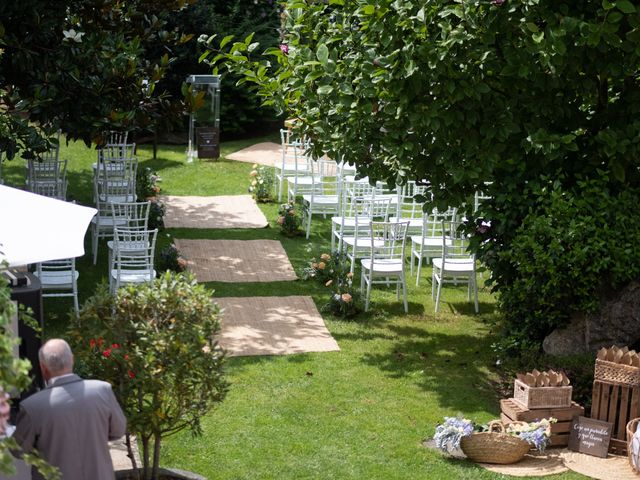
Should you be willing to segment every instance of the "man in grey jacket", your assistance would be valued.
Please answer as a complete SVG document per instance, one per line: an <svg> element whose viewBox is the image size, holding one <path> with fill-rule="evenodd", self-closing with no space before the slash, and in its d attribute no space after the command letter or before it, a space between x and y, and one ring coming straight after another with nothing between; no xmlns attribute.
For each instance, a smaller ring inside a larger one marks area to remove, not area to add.
<svg viewBox="0 0 640 480"><path fill-rule="evenodd" d="M40 368L47 384L46 388L22 401L17 418L14 437L26 452L36 448L48 463L60 469L63 480L114 480L114 472L107 442L125 435L126 420L109 383L97 380L84 380L73 373L73 356L69 345L63 339L51 339L42 346L39 353ZM35 471L32 478L41 478Z"/></svg>

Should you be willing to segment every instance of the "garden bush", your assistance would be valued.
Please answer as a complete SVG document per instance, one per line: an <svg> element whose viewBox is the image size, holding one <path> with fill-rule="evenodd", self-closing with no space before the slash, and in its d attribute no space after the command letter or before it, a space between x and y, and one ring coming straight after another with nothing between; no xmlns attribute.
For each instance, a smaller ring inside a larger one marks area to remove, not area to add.
<svg viewBox="0 0 640 480"><path fill-rule="evenodd" d="M167 272L152 283L123 287L113 296L104 285L84 305L70 332L80 369L95 378L105 380L112 384L115 394L127 417L127 447L131 446L130 435L135 435L141 446L141 455L144 479L157 479L161 438L187 428L195 435L201 434L200 419L226 396L227 384L223 376L224 354L213 339L220 329L218 305L212 302L210 293L191 276Z"/></svg>
<svg viewBox="0 0 640 480"><path fill-rule="evenodd" d="M499 286L499 302L503 312L505 332L509 338L505 343L514 354L520 351L526 341L539 342L555 328L566 325L574 312L595 312L599 307L601 297L624 286L629 281L640 277L640 243L636 240L640 234L640 211L636 208L640 201L640 189L628 188L616 191L610 187L606 177L578 181L574 188L565 188L559 177L555 180L549 179L547 185L534 192L535 202L531 204L520 225L510 228L506 228L508 217L495 211L490 229L499 229L500 233L485 231L486 241L478 245L485 263L492 272L491 281ZM489 239L497 237L501 239L501 244Z"/></svg>

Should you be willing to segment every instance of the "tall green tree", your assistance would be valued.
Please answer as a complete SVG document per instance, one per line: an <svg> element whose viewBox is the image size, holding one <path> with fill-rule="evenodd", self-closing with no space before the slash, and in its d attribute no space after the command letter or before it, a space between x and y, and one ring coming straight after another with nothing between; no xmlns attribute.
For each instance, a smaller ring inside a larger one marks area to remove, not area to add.
<svg viewBox="0 0 640 480"><path fill-rule="evenodd" d="M0 130L0 146L11 158L18 148L37 151L43 148L42 142L35 141L38 133L49 135L60 129L70 138L88 142L98 139L99 132L105 128L148 129L168 115L175 115L178 108L171 103L166 93L155 89L172 60L168 46L190 40L178 31L166 29L168 17L196 0L136 0L124 2L113 2L105 0L68 0L57 2L26 0L22 2L1 2L0 7L0 47L5 51L0 60L0 103L6 128ZM165 46L165 51L153 58L148 55L150 45Z"/></svg>
<svg viewBox="0 0 640 480"><path fill-rule="evenodd" d="M469 204L475 191L481 190L492 197L475 215L492 223L470 225L474 238L473 248L492 271L493 288L500 294L507 333L520 339L538 340L556 326L566 323L573 312L596 309L601 291L620 287L640 274L640 258L633 239L640 216L631 206L640 199L639 147L640 143L640 95L638 71L640 48L640 12L630 0L587 2L536 0L450 1L378 0L287 1L282 46L268 50L270 62L252 58L258 49L252 37L222 41L210 50L214 63L244 77L240 81L253 83L263 102L302 120L300 130L312 139L314 155L326 154L356 164L362 175L395 183L408 179L429 181L434 195L426 207ZM608 225L627 226L627 237Z"/></svg>

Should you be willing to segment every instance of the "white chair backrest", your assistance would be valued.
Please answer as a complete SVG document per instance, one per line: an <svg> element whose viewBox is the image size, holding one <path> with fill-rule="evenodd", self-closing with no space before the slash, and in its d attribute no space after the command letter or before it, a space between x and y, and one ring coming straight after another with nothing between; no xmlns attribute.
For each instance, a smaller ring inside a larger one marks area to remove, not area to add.
<svg viewBox="0 0 640 480"><path fill-rule="evenodd" d="M428 192L426 186L416 185L416 181L410 181L402 186L397 186L397 196L398 194L396 216L399 218L405 218L409 219L420 218L422 215L422 203L417 201L415 197L418 195L427 196Z"/></svg>
<svg viewBox="0 0 640 480"><path fill-rule="evenodd" d="M128 198L135 198L136 176L138 163L136 159L130 159L117 162L106 162L98 163L95 173L95 177L94 186L96 190L97 198L107 199Z"/></svg>
<svg viewBox="0 0 640 480"><path fill-rule="evenodd" d="M114 242L115 268L117 271L126 270L153 270L155 246L158 230L141 230L136 228L120 227L119 226L114 229Z"/></svg>
<svg viewBox="0 0 640 480"><path fill-rule="evenodd" d="M423 219L422 236L424 238L440 238L443 234L443 224L449 224L457 219L457 208L450 208L445 211L441 212L436 209L433 210L431 214L424 213Z"/></svg>
<svg viewBox="0 0 640 480"><path fill-rule="evenodd" d="M102 144L106 145L111 144L126 144L128 139L129 131L122 131L108 130L103 132L102 133Z"/></svg>
<svg viewBox="0 0 640 480"><path fill-rule="evenodd" d="M121 225L132 229L147 230L150 210L150 202L112 202L109 204L112 211L111 215L116 219L122 220Z"/></svg>
<svg viewBox="0 0 640 480"><path fill-rule="evenodd" d="M454 220L448 222L444 220L442 222L442 258L449 259L469 259L475 257L468 250L469 242L468 238L463 229L463 223L454 219Z"/></svg>
<svg viewBox="0 0 640 480"><path fill-rule="evenodd" d="M404 257L406 238L409 223L408 221L392 222L380 222L370 221L371 241L371 255L372 265L374 265L376 260L388 259L401 260L404 264Z"/></svg>
<svg viewBox="0 0 640 480"><path fill-rule="evenodd" d="M75 258L70 258L68 259L54 260L40 263L36 264L36 271L39 278L43 280L43 272L45 272L44 279L46 279L46 272L56 272L60 273L65 272L69 272L75 270Z"/></svg>
<svg viewBox="0 0 640 480"><path fill-rule="evenodd" d="M135 143L131 144L106 144L98 150L98 162L116 162L124 160L129 160L134 158L136 145Z"/></svg>

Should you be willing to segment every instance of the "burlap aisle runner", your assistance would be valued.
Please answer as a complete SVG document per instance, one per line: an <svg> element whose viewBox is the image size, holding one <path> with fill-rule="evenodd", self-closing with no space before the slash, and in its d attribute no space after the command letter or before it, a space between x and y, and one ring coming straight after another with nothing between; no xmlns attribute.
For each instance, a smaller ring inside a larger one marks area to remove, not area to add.
<svg viewBox="0 0 640 480"><path fill-rule="evenodd" d="M165 196L161 197L166 209L164 221L166 228L173 228L223 229L230 228L265 228L269 222L250 195L238 195L236 196L213 196L209 197L193 196Z"/></svg>
<svg viewBox="0 0 640 480"><path fill-rule="evenodd" d="M280 167L282 163L282 149L281 145L271 142L263 142L243 149L226 156L225 158L229 160L235 160L250 163L255 163L271 167ZM325 169L324 174L330 176L335 176L337 172L336 165L331 168ZM329 159L325 155L324 159Z"/></svg>
<svg viewBox="0 0 640 480"><path fill-rule="evenodd" d="M311 297L305 296L286 296L284 297L227 297L214 299L224 310L222 317L222 331L219 337L220 345L227 350L231 356L280 355L311 352L339 351L339 346L327 329Z"/></svg>
<svg viewBox="0 0 640 480"><path fill-rule="evenodd" d="M175 245L187 262L187 269L193 273L199 282L259 282L292 281L298 279L281 243L275 240L206 240L174 239Z"/></svg>
<svg viewBox="0 0 640 480"><path fill-rule="evenodd" d="M226 159L250 163L255 163L271 167L277 166L279 162L282 162L282 154L281 145L273 142L262 142L264 143L259 143L225 156Z"/></svg>

